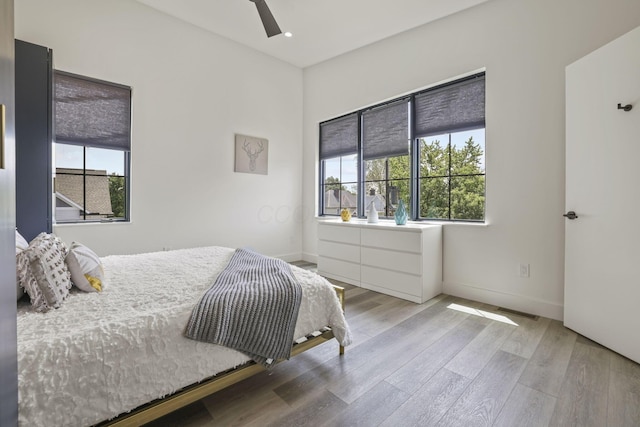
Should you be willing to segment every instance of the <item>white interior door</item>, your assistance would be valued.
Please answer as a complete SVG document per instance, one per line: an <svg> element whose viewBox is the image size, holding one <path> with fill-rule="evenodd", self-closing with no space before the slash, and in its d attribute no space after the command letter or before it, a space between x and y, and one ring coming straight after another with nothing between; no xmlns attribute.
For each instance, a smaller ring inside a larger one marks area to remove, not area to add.
<svg viewBox="0 0 640 427"><path fill-rule="evenodd" d="M576 212L578 219L565 219L565 285L564 322L567 327L639 363L640 361L640 80L640 27L566 67L566 210ZM623 105L632 104L632 110L617 109L618 103Z"/></svg>

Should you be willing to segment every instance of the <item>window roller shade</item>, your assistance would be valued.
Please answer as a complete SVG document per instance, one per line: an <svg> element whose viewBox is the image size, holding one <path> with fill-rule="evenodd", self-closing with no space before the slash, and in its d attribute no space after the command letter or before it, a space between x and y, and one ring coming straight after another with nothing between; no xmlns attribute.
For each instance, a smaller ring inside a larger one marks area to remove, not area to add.
<svg viewBox="0 0 640 427"><path fill-rule="evenodd" d="M419 94L415 96L416 122L416 136L419 137L460 131L484 127L485 123L485 79L484 75Z"/></svg>
<svg viewBox="0 0 640 427"><path fill-rule="evenodd" d="M357 153L358 147L358 114L350 114L350 115L326 122L320 124L320 159L325 159Z"/></svg>
<svg viewBox="0 0 640 427"><path fill-rule="evenodd" d="M55 142L60 143L129 151L131 143L131 88L106 82L88 79L66 73L56 71L54 75L54 106Z"/></svg>
<svg viewBox="0 0 640 427"><path fill-rule="evenodd" d="M405 99L400 101L378 107L363 113L363 159L368 160L386 157L405 155L409 154L408 107L409 100Z"/></svg>

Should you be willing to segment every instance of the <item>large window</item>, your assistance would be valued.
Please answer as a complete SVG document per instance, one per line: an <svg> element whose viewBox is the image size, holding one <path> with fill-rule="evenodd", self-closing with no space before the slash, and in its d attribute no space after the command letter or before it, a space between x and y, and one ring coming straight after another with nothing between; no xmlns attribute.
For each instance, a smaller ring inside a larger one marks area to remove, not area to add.
<svg viewBox="0 0 640 427"><path fill-rule="evenodd" d="M55 135L54 154L54 182L55 222L116 221L129 221L130 190L131 102L131 91L129 87L62 72L54 71L54 131Z"/></svg>
<svg viewBox="0 0 640 427"><path fill-rule="evenodd" d="M363 110L320 124L320 145L321 215L338 215L345 206L361 217L373 205L381 217L392 217L401 199L407 204L413 220L428 219L459 221L484 221L485 203L485 95L484 72Z"/></svg>

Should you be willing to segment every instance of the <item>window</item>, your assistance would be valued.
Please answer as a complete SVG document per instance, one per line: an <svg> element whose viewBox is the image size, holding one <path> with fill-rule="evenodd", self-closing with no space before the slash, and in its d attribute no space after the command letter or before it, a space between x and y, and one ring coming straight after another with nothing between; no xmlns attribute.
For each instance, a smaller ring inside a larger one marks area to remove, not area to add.
<svg viewBox="0 0 640 427"><path fill-rule="evenodd" d="M373 203L380 216L392 217L400 199L408 205L412 220L429 219L459 221L484 221L485 203L485 85L484 72L344 116L320 124L320 174L321 186L320 215L338 215L344 206L362 216Z"/></svg>
<svg viewBox="0 0 640 427"><path fill-rule="evenodd" d="M336 119L328 123L321 125L320 129L322 144L320 153L322 174L322 182L320 191L322 215L339 215L342 209L346 208L355 213L358 203L358 147L359 131L358 116L354 114Z"/></svg>
<svg viewBox="0 0 640 427"><path fill-rule="evenodd" d="M394 214L400 199L408 204L410 198L409 187L410 180L409 133L409 98L391 102L362 112L362 148L365 172L364 186L365 186L364 210L368 211L372 204L381 216L390 216Z"/></svg>
<svg viewBox="0 0 640 427"><path fill-rule="evenodd" d="M96 221L129 221L130 190L131 91L128 87L55 70L54 75L54 182L55 218L57 223Z"/></svg>
<svg viewBox="0 0 640 427"><path fill-rule="evenodd" d="M484 220L484 193L485 185L484 162L484 128L478 130L446 134L418 139L420 156L419 185L419 218L432 219L465 220Z"/></svg>

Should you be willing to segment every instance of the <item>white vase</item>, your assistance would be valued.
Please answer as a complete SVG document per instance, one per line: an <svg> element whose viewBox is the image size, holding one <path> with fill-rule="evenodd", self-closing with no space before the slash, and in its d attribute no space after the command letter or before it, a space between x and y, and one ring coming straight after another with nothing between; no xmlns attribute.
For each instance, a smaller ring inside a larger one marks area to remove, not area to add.
<svg viewBox="0 0 640 427"><path fill-rule="evenodd" d="M367 222L370 223L378 223L378 213L375 207L375 205L372 200L369 206L367 217Z"/></svg>

